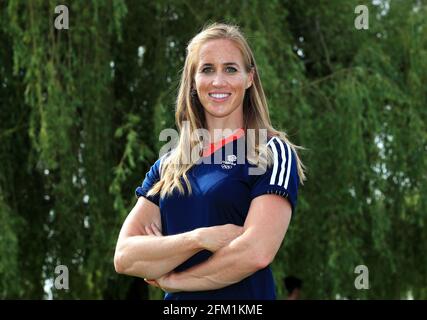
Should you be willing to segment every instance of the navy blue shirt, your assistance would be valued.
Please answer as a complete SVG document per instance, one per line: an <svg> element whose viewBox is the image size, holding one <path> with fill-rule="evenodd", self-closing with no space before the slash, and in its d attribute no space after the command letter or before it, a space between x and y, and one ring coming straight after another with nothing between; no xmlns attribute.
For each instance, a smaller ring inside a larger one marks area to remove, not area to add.
<svg viewBox="0 0 427 320"><path fill-rule="evenodd" d="M212 164L203 163L196 164L188 171L188 178L192 187L192 194L188 195L184 182L185 195L180 194L176 189L171 196L160 198L159 194L152 196L145 196L151 187L160 179L161 163L165 156L157 160L146 175L142 185L137 188L135 192L137 197L144 196L160 208L163 235L172 235L186 232L199 228L227 224L243 225L247 216L252 199L263 194L279 194L289 201L294 215L297 202L297 196L299 180L295 155L288 144L276 137L269 138L268 145L274 156L274 163L261 175L250 174L249 169L257 166L248 162L246 156L242 164L236 158L238 140L245 140L244 136L227 143L209 155ZM166 293L165 300L195 299L276 299L275 287L271 270L268 266L237 283L220 289L196 292L188 292ZM209 251L203 250L193 256L176 268L175 271L182 271L206 260L213 254ZM215 156L220 159L219 163L214 163Z"/></svg>

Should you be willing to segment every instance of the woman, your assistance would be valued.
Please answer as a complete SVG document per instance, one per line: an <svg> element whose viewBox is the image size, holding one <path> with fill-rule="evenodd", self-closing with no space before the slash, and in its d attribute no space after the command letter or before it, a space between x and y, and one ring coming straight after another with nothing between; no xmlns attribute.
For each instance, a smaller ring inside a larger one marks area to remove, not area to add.
<svg viewBox="0 0 427 320"><path fill-rule="evenodd" d="M266 101L252 52L243 36L236 26L214 23L195 36L189 43L177 99L176 122L181 134L176 147L153 164L141 186L136 189L138 200L122 227L117 244L114 261L116 272L145 278L148 283L161 288L166 292L165 299L275 299L275 288L270 266L283 240L297 201L298 184L305 179L303 167L296 151L297 147L288 140L285 134L273 129L270 123ZM268 160L268 164L262 174L250 174L255 165L247 155L243 162L235 155L240 143L249 137L248 130L255 130L255 154ZM200 162L188 161L188 143L192 150L201 145L205 146L203 152L198 153ZM209 141L193 134L198 129L207 129ZM267 143L259 143L262 130L267 133ZM228 129L233 132L226 134L220 129Z"/></svg>

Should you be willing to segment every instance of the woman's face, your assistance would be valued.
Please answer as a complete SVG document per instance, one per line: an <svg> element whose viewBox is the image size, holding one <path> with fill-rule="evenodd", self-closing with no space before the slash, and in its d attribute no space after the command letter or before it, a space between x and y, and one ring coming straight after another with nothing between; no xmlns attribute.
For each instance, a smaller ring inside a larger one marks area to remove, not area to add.
<svg viewBox="0 0 427 320"><path fill-rule="evenodd" d="M243 102L246 89L252 85L253 77L253 72L248 73L244 66L242 54L236 45L231 40L221 39L208 41L201 46L199 52L199 58L194 79L197 92L200 101L204 108L206 117L209 123L209 118L223 118L231 115L235 115L240 112L243 116Z"/></svg>

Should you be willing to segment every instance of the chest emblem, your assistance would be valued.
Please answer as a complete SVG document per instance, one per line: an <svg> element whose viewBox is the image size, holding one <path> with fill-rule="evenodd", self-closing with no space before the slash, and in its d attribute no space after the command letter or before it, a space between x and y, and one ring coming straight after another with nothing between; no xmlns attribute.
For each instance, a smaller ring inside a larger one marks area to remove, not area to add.
<svg viewBox="0 0 427 320"><path fill-rule="evenodd" d="M227 170L231 169L236 165L237 157L236 155L228 155L227 158L227 160L223 160L221 166L222 169L226 169Z"/></svg>

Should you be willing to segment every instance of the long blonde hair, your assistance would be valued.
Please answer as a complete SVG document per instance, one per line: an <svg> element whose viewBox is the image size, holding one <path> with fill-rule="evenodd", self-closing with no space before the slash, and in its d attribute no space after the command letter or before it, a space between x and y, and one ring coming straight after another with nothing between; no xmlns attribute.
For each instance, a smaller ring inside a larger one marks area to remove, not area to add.
<svg viewBox="0 0 427 320"><path fill-rule="evenodd" d="M219 23L214 23L206 27L191 40L187 47L187 53L180 83L176 104L175 120L179 131L179 139L175 148L161 161L160 180L149 190L148 195L153 195L159 192L161 197L169 196L177 188L181 194L185 193L181 180L182 177L190 195L192 190L187 176L188 172L195 163L188 160L188 143L191 151L203 144L199 137L191 134L197 129L206 128L204 110L193 88L193 81L198 61L198 54L201 46L210 40L225 39L231 40L240 49L247 72L254 71L253 84L246 91L243 104L244 122L244 131L254 128L257 133L259 129L266 129L268 138L275 136L286 142L295 153L300 183L306 180L305 173L305 168L298 155L297 150L302 148L291 143L284 132L280 132L272 127L269 115L267 103L253 54L245 38L237 26ZM259 138L256 133L255 141L255 149L258 154L265 152L268 156L268 165L272 162L272 156L267 147L258 144ZM183 125L185 121L187 125Z"/></svg>

